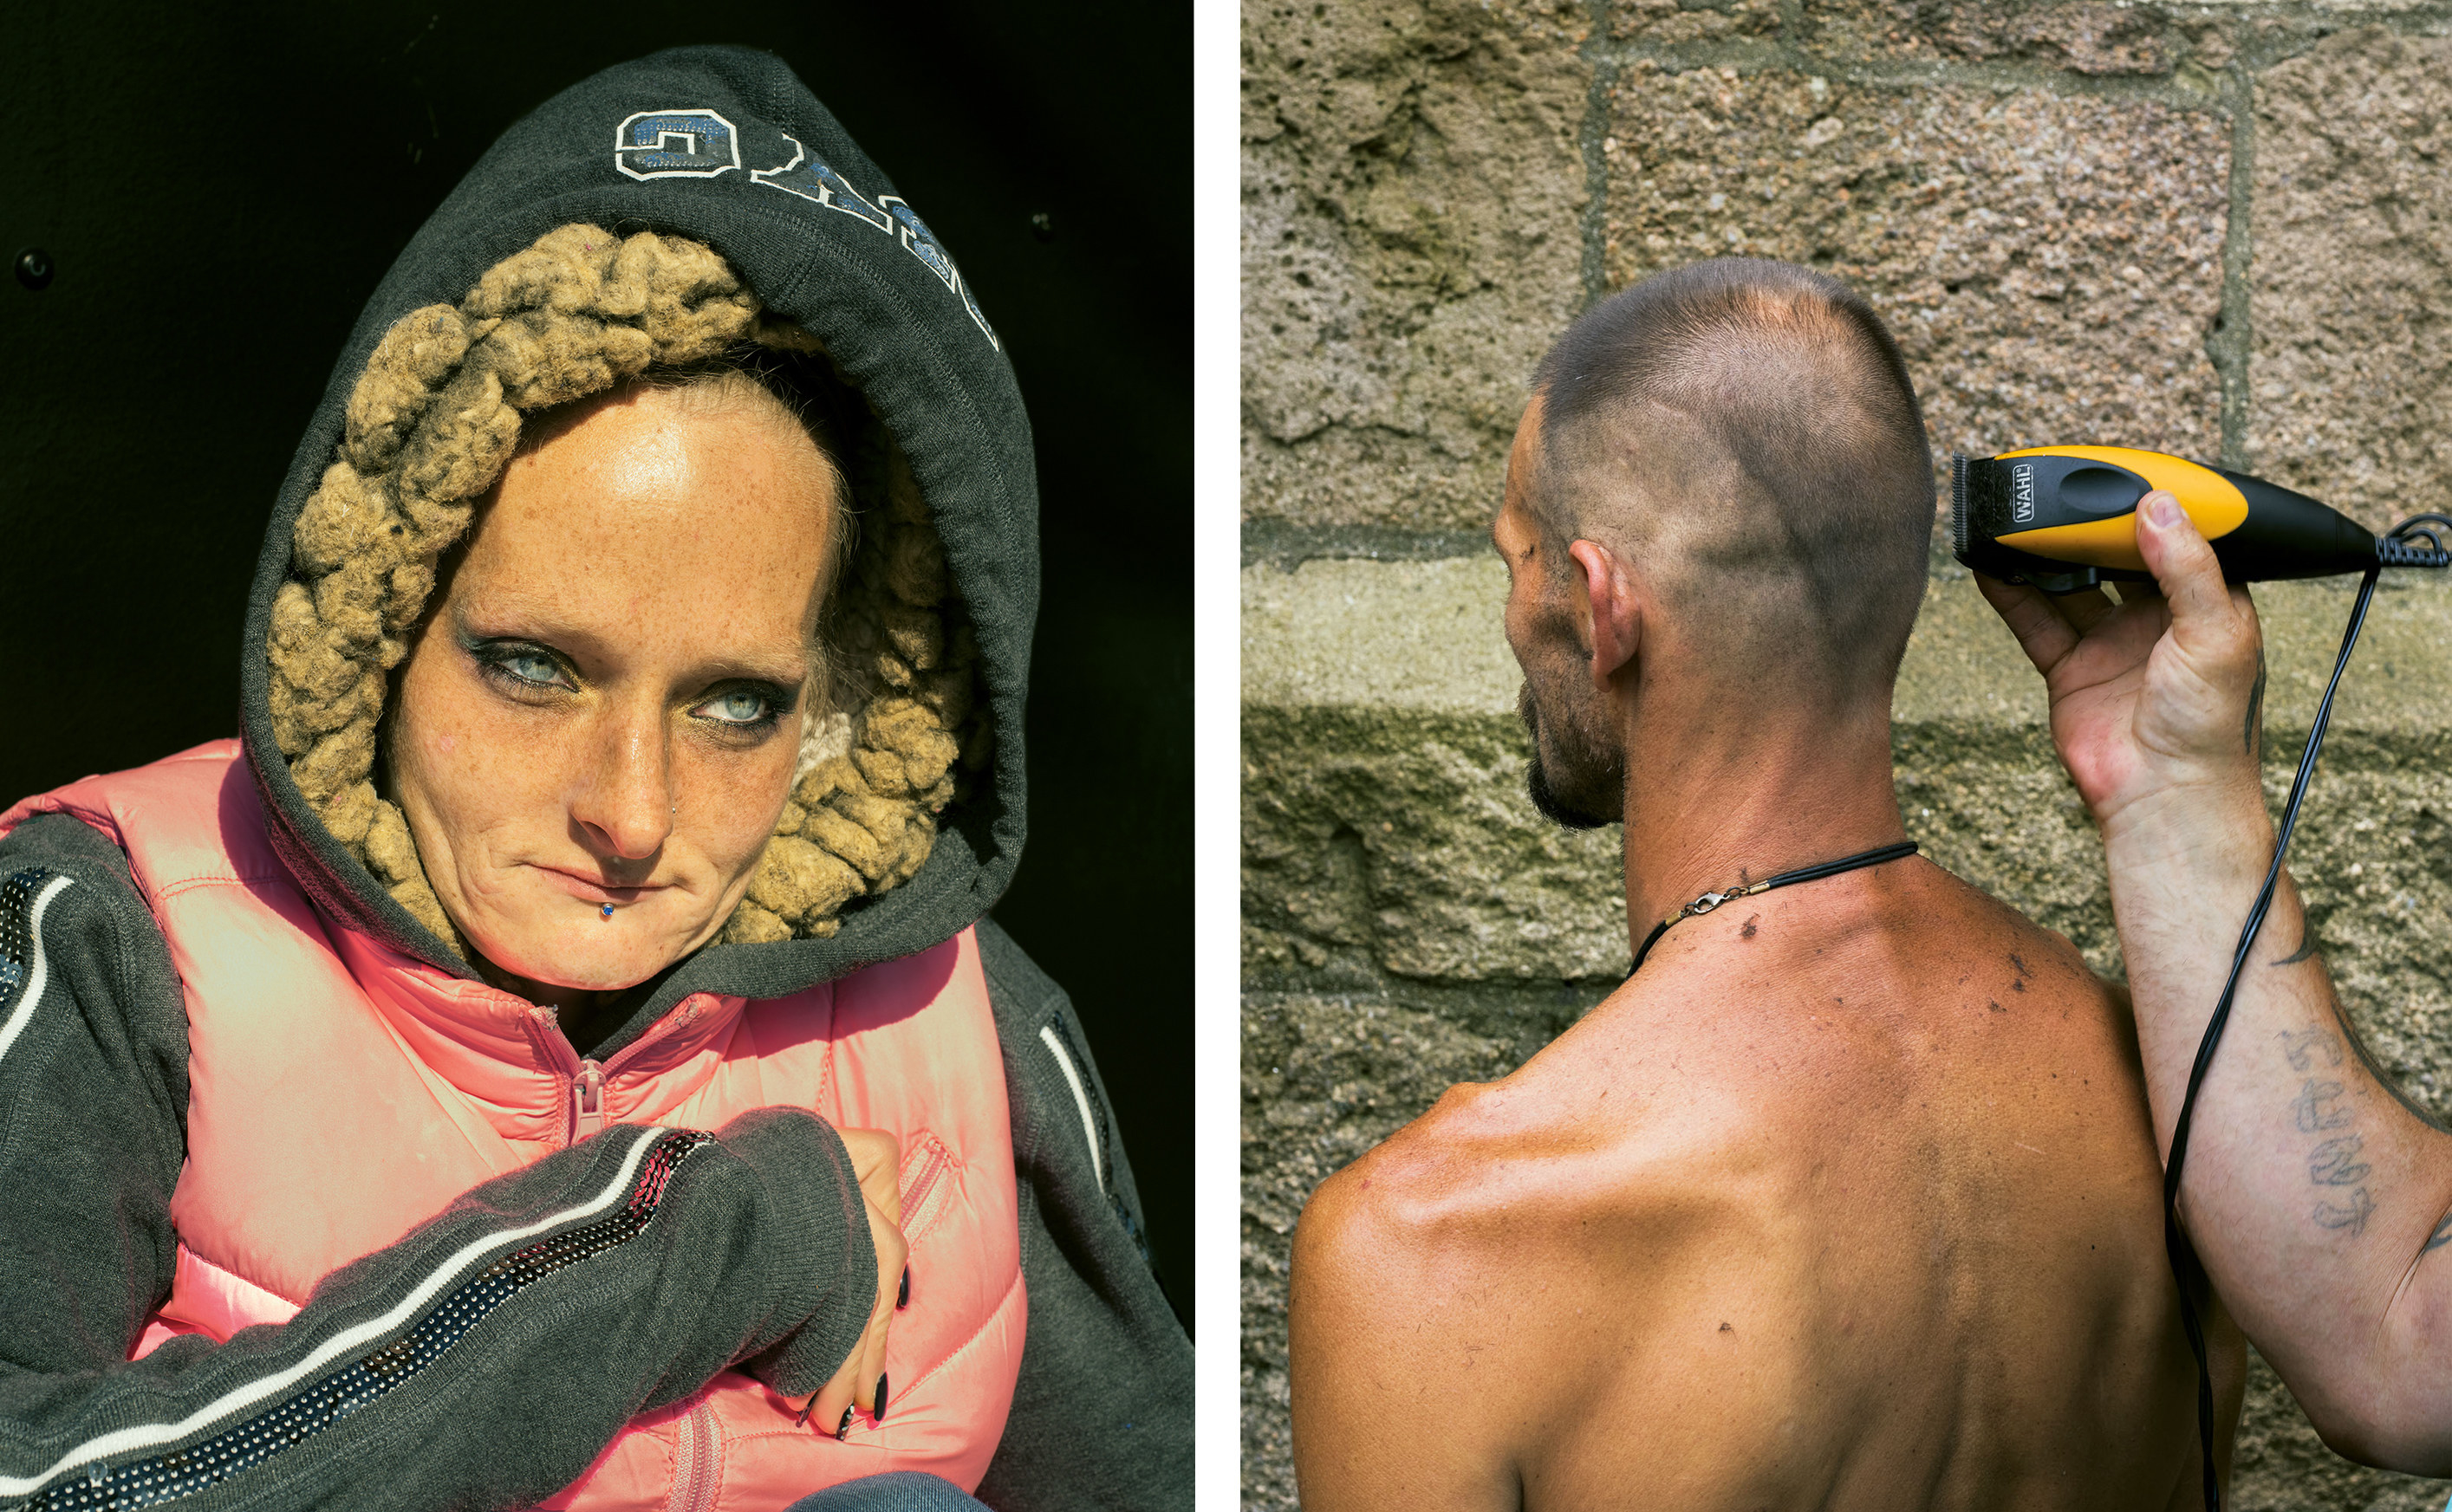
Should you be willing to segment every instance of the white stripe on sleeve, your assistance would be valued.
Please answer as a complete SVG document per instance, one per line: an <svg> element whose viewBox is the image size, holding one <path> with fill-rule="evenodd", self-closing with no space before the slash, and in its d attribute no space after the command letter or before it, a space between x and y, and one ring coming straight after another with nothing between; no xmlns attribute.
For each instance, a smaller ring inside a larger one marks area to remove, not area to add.
<svg viewBox="0 0 2452 1512"><path fill-rule="evenodd" d="M30 940L30 960L19 1002L0 1029L0 1057L4 1057L29 1022L48 982L48 961L41 933L42 922L50 903L61 891L73 884L71 877L54 874L37 893L29 911L28 930Z"/></svg>
<svg viewBox="0 0 2452 1512"><path fill-rule="evenodd" d="M1083 1080L1069 1056L1053 1024L1043 1025L1039 1036L1054 1056L1074 1095L1080 1114L1097 1181L1102 1193L1106 1191L1102 1154L1096 1123Z"/></svg>
<svg viewBox="0 0 2452 1512"><path fill-rule="evenodd" d="M30 1477L0 1476L0 1497L28 1496L66 1471L115 1456L171 1443L287 1389L331 1362L379 1339L414 1316L465 1270L494 1254L555 1227L603 1211L623 1199L648 1148L670 1130L643 1127L614 1177L600 1193L579 1206L547 1215L523 1227L471 1241L449 1257L386 1313L333 1335L295 1365L233 1389L177 1423L132 1426L103 1434L69 1450L45 1471Z"/></svg>

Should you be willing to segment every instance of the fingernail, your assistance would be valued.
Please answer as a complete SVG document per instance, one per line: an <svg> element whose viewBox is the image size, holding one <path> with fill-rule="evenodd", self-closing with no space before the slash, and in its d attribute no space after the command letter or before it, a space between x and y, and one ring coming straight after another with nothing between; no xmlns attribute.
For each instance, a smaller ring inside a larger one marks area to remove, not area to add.
<svg viewBox="0 0 2452 1512"><path fill-rule="evenodd" d="M854 1407L846 1405L834 1436L839 1441L845 1440L854 1417Z"/></svg>
<svg viewBox="0 0 2452 1512"><path fill-rule="evenodd" d="M888 1401L888 1377L881 1372L877 1384L872 1413L872 1423L880 1423L885 1414Z"/></svg>
<svg viewBox="0 0 2452 1512"><path fill-rule="evenodd" d="M910 1294L910 1274L907 1265L902 1270L896 1306L898 1310L907 1307Z"/></svg>
<svg viewBox="0 0 2452 1512"><path fill-rule="evenodd" d="M2158 492L2150 501L2148 506L2153 522L2159 527L2167 528L2177 525L2181 518L2180 508L2175 499L2168 495Z"/></svg>
<svg viewBox="0 0 2452 1512"><path fill-rule="evenodd" d="M819 1393L813 1393L801 1409L797 1421L801 1426L806 1424L814 1409L814 1404Z"/></svg>

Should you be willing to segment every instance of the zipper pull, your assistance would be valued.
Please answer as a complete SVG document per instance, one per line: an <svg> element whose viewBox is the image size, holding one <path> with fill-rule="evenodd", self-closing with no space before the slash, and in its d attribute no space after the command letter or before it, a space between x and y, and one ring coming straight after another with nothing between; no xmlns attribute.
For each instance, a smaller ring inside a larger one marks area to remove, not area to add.
<svg viewBox="0 0 2452 1512"><path fill-rule="evenodd" d="M601 1065L593 1059L583 1059L572 1080L573 1116L571 1143L575 1144L602 1130L606 1123L603 1105L603 1076Z"/></svg>

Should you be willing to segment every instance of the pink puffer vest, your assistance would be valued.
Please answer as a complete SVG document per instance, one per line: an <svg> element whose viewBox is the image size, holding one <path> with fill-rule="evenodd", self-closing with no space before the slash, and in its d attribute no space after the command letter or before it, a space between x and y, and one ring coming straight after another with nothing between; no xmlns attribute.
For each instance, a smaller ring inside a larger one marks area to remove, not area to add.
<svg viewBox="0 0 2452 1512"><path fill-rule="evenodd" d="M781 999L691 995L603 1065L577 1056L546 1008L428 967L338 925L312 907L270 847L257 789L236 741L224 739L132 771L84 779L0 814L0 835L35 813L72 813L121 846L165 935L186 993L190 1040L188 1158L171 1202L179 1244L172 1292L131 1353L189 1331L225 1339L244 1325L287 1320L326 1273L396 1240L467 1189L618 1122L711 1129L758 1106L800 1106L841 1127L886 1129L902 1140L902 1224L910 1243L911 1300L889 1334L887 1421L841 1441L795 1421L800 1404L732 1370L689 1399L634 1421L549 1508L769 1512L827 1484L885 1470L922 1469L975 1490L1001 1435L1018 1369L1026 1319L1004 1074L974 933Z"/></svg>

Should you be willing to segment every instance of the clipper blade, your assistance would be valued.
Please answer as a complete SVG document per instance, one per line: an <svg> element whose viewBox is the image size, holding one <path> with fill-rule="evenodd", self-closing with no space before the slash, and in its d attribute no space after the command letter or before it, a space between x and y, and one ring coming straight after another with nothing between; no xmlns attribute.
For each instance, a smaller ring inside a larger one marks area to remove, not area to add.
<svg viewBox="0 0 2452 1512"><path fill-rule="evenodd" d="M1969 543L1969 525L1968 514L1968 479L1969 460L1962 454L1953 454L1951 460L1952 480L1951 492L1951 536L1953 556L1963 562L1967 557Z"/></svg>
<svg viewBox="0 0 2452 1512"><path fill-rule="evenodd" d="M2053 594L2067 594L2095 586L2106 575L2096 567L2037 557L2002 544L1997 538L2014 528L2009 482L2000 459L1952 455L1951 539L1953 558L1968 569L2007 582L2027 582Z"/></svg>

